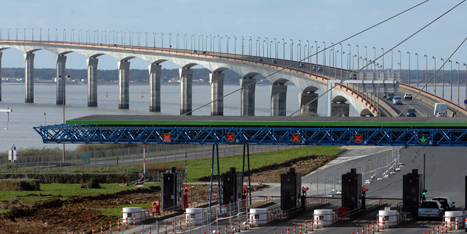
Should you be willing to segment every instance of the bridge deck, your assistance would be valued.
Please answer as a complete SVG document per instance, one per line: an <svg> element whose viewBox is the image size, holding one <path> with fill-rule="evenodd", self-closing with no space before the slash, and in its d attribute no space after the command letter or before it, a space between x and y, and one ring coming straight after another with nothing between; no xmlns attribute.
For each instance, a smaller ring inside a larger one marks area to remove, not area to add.
<svg viewBox="0 0 467 234"><path fill-rule="evenodd" d="M181 116L159 115L92 115L65 121L68 124L110 126L207 126L227 126L238 127L242 126L269 127L363 127L374 127L383 128L388 127L392 128L396 127L411 128L449 128L447 127L463 128L467 127L467 122L462 118L409 118L405 117L397 118L379 118L357 117L287 117L283 116L279 117L261 116Z"/></svg>

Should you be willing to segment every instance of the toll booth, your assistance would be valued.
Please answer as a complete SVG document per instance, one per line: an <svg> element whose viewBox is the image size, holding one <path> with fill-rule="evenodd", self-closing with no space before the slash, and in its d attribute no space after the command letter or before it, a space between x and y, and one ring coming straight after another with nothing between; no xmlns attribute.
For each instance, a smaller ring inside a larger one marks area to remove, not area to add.
<svg viewBox="0 0 467 234"><path fill-rule="evenodd" d="M237 173L235 168L233 166L228 172L224 173L221 174L221 192L222 196L221 199L222 205L227 205L230 203L234 203L240 200L241 200L242 194L243 180L242 175L241 173Z"/></svg>
<svg viewBox="0 0 467 234"><path fill-rule="evenodd" d="M348 208L349 210L353 210L362 207L362 200L361 202L362 194L362 175L357 173L355 168L351 168L351 171L347 173L342 175L341 185L342 189L342 194L341 199L342 207Z"/></svg>
<svg viewBox="0 0 467 234"><path fill-rule="evenodd" d="M162 202L161 206L162 210L178 210L182 209L183 203L182 201L183 197L183 172L177 172L175 167L171 167L169 171L162 173L162 186L161 192Z"/></svg>
<svg viewBox="0 0 467 234"><path fill-rule="evenodd" d="M289 172L281 174L281 207L282 211L286 211L295 208L300 207L301 177L301 173L295 173L295 168L290 168Z"/></svg>
<svg viewBox="0 0 467 234"><path fill-rule="evenodd" d="M407 174L403 176L403 212L411 212L412 217L418 217L418 209L421 201L422 195L423 178L421 174L418 174L418 169L413 169L412 172Z"/></svg>

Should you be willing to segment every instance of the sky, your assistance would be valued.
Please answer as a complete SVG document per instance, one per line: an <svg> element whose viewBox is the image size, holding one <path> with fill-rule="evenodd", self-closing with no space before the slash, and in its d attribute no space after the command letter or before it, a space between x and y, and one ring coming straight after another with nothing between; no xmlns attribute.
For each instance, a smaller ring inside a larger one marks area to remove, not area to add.
<svg viewBox="0 0 467 234"><path fill-rule="evenodd" d="M389 1L369 0L240 0L233 1L217 0L144 0L135 1L109 0L22 0L20 1L3 1L0 16L2 38L7 39L7 28L10 28L10 38L15 39L17 28L19 40L24 38L24 28L26 28L26 38L30 39L34 28L34 38L47 38L47 32L50 28L51 39L55 39L55 31L61 41L64 31L69 41L73 30L74 41L78 40L80 29L84 40L86 31L119 32L119 43L121 43L121 32L125 32L127 44L129 32L133 32L133 43L137 44L137 34L141 33L140 44L145 45L147 32L149 45L153 44L153 36L156 32L156 46L161 46L161 35L164 34L164 46L168 45L170 33L173 47L178 33L181 45L185 34L198 40L201 35L215 37L216 47L218 38L222 37L222 49L226 49L227 37L230 37L229 44L230 52L234 51L234 37L237 37L236 43L237 53L241 53L241 36L245 38L245 51L248 51L248 41L251 35L253 47L258 43L262 52L263 40L273 41L275 37L280 43L278 54L282 56L282 38L286 43L286 58L290 56L289 46L293 41L295 59L297 46L301 41L300 52L306 47L316 46L315 40L321 48L341 41L365 29L420 3L425 2L414 9L357 36L343 42L334 51L338 50L365 58L372 59L376 50L377 57L395 46L463 0L393 0ZM467 36L467 32L462 22L466 21L467 3L464 2L452 11L393 50L393 68L398 69L400 59L403 70L409 66L408 51L411 56L411 68L415 69L417 62L415 52L419 54L419 65L421 69L427 65L432 70L435 56L437 68L441 65L441 58L447 59ZM2 67L24 67L24 52L14 49L3 50ZM47 51L37 51L35 58L35 68L55 68L55 54ZM86 69L86 56L76 53L67 54L67 68ZM117 59L106 55L99 57L99 69L117 69ZM467 62L467 45L464 44L452 58L452 66L457 69L456 60L462 65ZM149 62L136 58L131 60L131 68L147 69ZM391 52L385 56L385 68L391 68ZM166 62L162 64L164 68L178 68L174 63ZM265 42L266 52L268 47ZM381 58L378 63L383 63Z"/></svg>

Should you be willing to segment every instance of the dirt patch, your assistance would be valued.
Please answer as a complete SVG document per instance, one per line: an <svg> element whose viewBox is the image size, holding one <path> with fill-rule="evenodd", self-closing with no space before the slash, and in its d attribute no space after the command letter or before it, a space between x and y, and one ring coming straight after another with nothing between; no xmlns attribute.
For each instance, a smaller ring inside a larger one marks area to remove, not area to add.
<svg viewBox="0 0 467 234"><path fill-rule="evenodd" d="M111 220L114 225L114 231L117 220L102 215L97 209L108 208L123 207L131 204L150 203L154 201L160 201L160 187L152 186L148 188L140 188L133 190L128 190L113 194L103 194L91 197L73 197L63 201L60 197L54 197L47 201L34 204L21 202L14 200L4 202L0 202L0 208L15 208L11 211L0 215L0 233L71 233L73 230L76 233L83 230L90 231L92 226L100 228L100 224L108 224ZM251 176L251 182L259 182L280 181L280 175L288 171L290 167L294 167L297 173L306 174L329 161L332 158L321 156L311 156L298 159L290 160L281 164L276 164L253 170ZM204 184L196 184L192 193L207 197L209 194L209 183ZM253 186L251 191L256 191L267 186ZM214 191L218 191L216 185Z"/></svg>

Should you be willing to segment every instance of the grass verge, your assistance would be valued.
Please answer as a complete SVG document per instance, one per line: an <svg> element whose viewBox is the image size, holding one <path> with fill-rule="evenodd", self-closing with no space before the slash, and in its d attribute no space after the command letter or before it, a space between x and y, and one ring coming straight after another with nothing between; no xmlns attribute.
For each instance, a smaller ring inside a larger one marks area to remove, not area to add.
<svg viewBox="0 0 467 234"><path fill-rule="evenodd" d="M318 146L314 147L305 147L288 150L251 154L250 157L250 169L254 169L270 165L287 161L291 159L304 157L313 155L320 156L334 156L345 150L337 146ZM217 160L212 161L212 159L200 159L196 160L188 160L188 177L189 181L196 182L203 176L210 175L212 162L214 162L214 170L217 175ZM236 156L232 156L219 158L219 163L220 173L223 173L227 171L232 167L236 167L237 170L242 168L243 162L243 155L238 155ZM175 167L181 170L185 167L185 161L174 161L176 162L156 163L146 164L146 170L166 170L171 167ZM245 171L248 165L245 159ZM314 165L310 165L312 168Z"/></svg>
<svg viewBox="0 0 467 234"><path fill-rule="evenodd" d="M10 191L0 192L0 201L5 201L18 200L24 202L32 202L48 200L53 198L57 198L64 199L74 196L96 196L100 194L115 193L120 191L127 190L136 189L136 187L131 187L121 186L118 184L101 184L101 188L97 189L89 189L81 188L81 184L41 184L41 191Z"/></svg>

